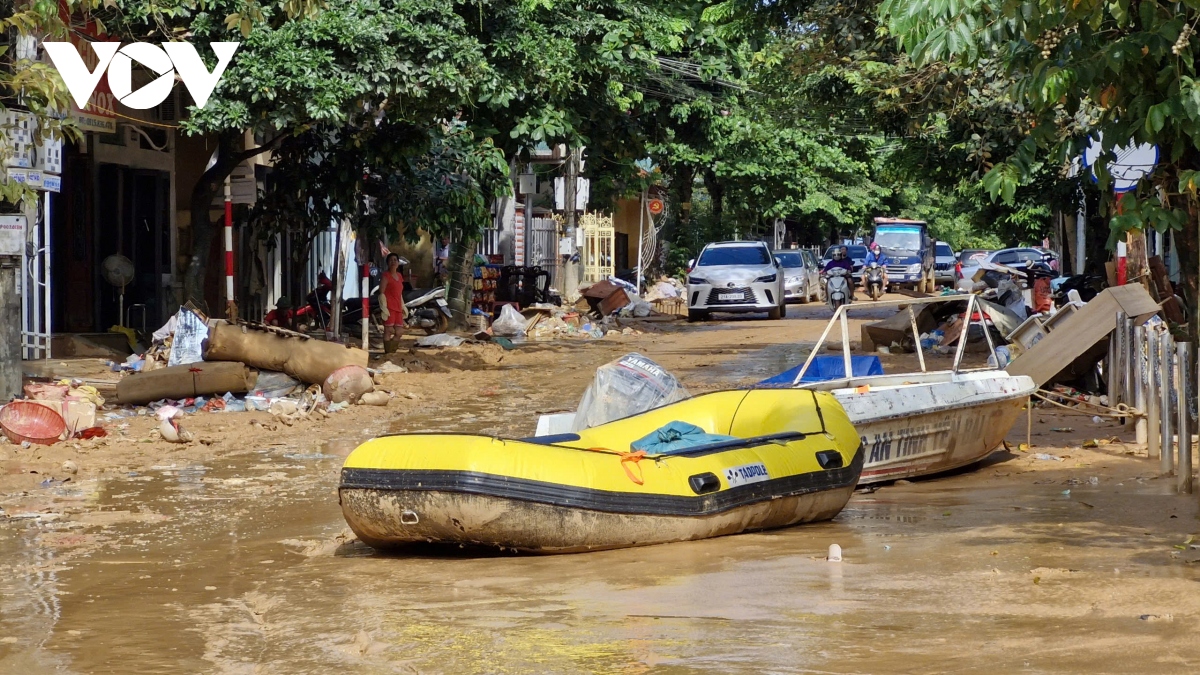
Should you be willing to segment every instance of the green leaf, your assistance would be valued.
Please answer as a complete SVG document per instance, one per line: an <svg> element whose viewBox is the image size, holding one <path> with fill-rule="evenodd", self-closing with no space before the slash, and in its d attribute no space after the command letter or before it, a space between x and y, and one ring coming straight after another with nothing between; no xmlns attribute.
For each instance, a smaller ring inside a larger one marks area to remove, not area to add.
<svg viewBox="0 0 1200 675"><path fill-rule="evenodd" d="M1146 125L1147 131L1156 134L1162 130L1165 124L1167 117L1170 112L1170 104L1165 102L1151 106L1147 112Z"/></svg>

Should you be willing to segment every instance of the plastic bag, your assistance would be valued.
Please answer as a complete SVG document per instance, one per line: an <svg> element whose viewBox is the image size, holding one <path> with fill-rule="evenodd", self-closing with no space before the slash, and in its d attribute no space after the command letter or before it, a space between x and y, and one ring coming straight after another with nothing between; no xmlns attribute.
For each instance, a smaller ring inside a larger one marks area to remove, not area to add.
<svg viewBox="0 0 1200 675"><path fill-rule="evenodd" d="M493 334L505 336L514 336L524 334L524 329L527 323L526 319L510 305L504 305L501 310L500 316L493 322L492 326Z"/></svg>
<svg viewBox="0 0 1200 675"><path fill-rule="evenodd" d="M182 307L176 315L176 326L170 354L168 361L168 366L183 365L202 361L203 342L208 336L208 328L203 319L195 313Z"/></svg>
<svg viewBox="0 0 1200 675"><path fill-rule="evenodd" d="M285 373L273 371L259 371L254 385L251 391L259 396L271 399L284 397L303 387L301 382Z"/></svg>
<svg viewBox="0 0 1200 675"><path fill-rule="evenodd" d="M457 347L465 342L464 338L457 336L442 333L420 337L416 341L416 345L422 347Z"/></svg>
<svg viewBox="0 0 1200 675"><path fill-rule="evenodd" d="M652 360L638 353L630 353L597 369L593 382L584 393L574 419L573 430L577 431L636 414L676 401L686 398L690 395L676 378Z"/></svg>

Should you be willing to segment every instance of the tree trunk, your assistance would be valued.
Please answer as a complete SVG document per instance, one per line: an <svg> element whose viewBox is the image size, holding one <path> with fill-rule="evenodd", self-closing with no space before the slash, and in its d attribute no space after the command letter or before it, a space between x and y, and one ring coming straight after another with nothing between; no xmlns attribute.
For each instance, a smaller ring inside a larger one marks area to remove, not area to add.
<svg viewBox="0 0 1200 675"><path fill-rule="evenodd" d="M285 236L291 237L293 245L290 249L291 256L290 261L289 290L287 294L296 308L302 307L306 302L307 293L313 289L307 288L306 270L312 248L312 244L315 234L311 235L306 234L302 235L303 245L296 245L302 238L289 233Z"/></svg>
<svg viewBox="0 0 1200 675"><path fill-rule="evenodd" d="M450 284L447 302L451 310L455 327L464 328L468 326L471 312L473 295L473 263L475 255L476 243L473 239L467 241L453 242L449 258L447 262Z"/></svg>
<svg viewBox="0 0 1200 675"><path fill-rule="evenodd" d="M712 202L712 206L713 226L719 237L724 237L724 231L722 226L724 187L711 168L704 169L704 183Z"/></svg>
<svg viewBox="0 0 1200 675"><path fill-rule="evenodd" d="M207 263L217 228L212 221L210 213L213 200L223 188L225 178L231 175L238 162L236 156L240 134L234 131L226 131L219 134L217 157L215 164L204 172L193 188L190 201L192 240L191 258L184 274L183 287L184 303L190 301L201 307L205 307L204 289L207 272ZM212 308L207 308L211 314Z"/></svg>
<svg viewBox="0 0 1200 675"><path fill-rule="evenodd" d="M1146 236L1142 229L1128 231L1126 235L1127 242L1127 283L1140 283L1150 288L1152 283L1149 277L1149 269Z"/></svg>
<svg viewBox="0 0 1200 675"><path fill-rule="evenodd" d="M675 171L672 186L676 194L674 218L668 221L663 231L663 239L669 241L677 241L681 237L690 237L691 204L695 174L695 168L690 165L679 165L674 167Z"/></svg>
<svg viewBox="0 0 1200 675"><path fill-rule="evenodd" d="M1175 285L1175 289L1190 310L1188 318L1189 322L1189 335L1199 344L1197 338L1200 334L1200 281L1197 276L1200 272L1200 229L1200 209L1195 202L1189 201L1187 207L1190 216L1187 223L1181 230L1173 233L1180 265L1180 283Z"/></svg>

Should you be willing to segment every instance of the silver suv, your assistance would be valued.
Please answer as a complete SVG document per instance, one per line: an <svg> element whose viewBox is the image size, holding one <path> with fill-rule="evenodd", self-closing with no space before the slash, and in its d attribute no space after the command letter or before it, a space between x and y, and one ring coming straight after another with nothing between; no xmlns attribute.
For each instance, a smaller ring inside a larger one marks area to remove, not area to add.
<svg viewBox="0 0 1200 675"><path fill-rule="evenodd" d="M763 242L736 241L707 244L697 258L689 263L687 293L689 321L706 320L713 311L744 313L753 312L767 312L770 319L779 319L786 315L783 268Z"/></svg>

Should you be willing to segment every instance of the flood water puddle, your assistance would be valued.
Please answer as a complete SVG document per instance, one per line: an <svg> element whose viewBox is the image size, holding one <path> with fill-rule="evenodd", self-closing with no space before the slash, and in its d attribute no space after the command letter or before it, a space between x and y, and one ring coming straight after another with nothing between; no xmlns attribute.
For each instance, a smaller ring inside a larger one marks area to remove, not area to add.
<svg viewBox="0 0 1200 675"><path fill-rule="evenodd" d="M342 458L355 442L331 441L319 453L297 454L283 447L197 464L159 466L143 474L57 487L65 505L59 517L13 521L0 529L0 672L25 673L324 673L337 671L422 673L861 672L1144 672L1164 640L1187 635L1198 604L1172 584L1195 584L1195 566L1171 565L1167 526L1115 524L1096 517L1100 487L1063 495L1065 474L1044 485L991 485L972 474L859 493L833 522L703 541L594 553L539 557L454 549L422 548L384 556L348 538L335 493ZM476 417L462 429L479 430L502 422L482 405L455 415ZM1157 485L1127 488L1146 500L1171 500ZM846 552L842 564L823 559L834 542ZM70 504L98 504L101 510L71 513ZM1103 649L1106 640L1119 640L1121 656ZM1149 538L1162 555L1146 554Z"/></svg>

